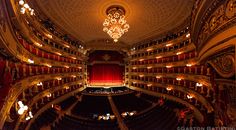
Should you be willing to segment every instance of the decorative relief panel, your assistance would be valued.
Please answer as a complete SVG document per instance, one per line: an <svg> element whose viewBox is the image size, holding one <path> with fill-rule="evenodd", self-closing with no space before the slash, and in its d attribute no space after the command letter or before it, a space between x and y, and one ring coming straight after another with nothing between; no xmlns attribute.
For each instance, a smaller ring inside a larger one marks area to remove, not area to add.
<svg viewBox="0 0 236 130"><path fill-rule="evenodd" d="M225 11L227 18L231 18L235 15L236 11L236 0L231 0L227 3L226 12Z"/></svg>
<svg viewBox="0 0 236 130"><path fill-rule="evenodd" d="M203 25L198 37L198 42L197 42L200 46L204 43L212 36L218 31L220 31L227 27L229 27L231 24L236 22L235 17L236 19L236 0L229 0L223 4L216 9L206 21ZM207 10L211 10L210 8Z"/></svg>
<svg viewBox="0 0 236 130"><path fill-rule="evenodd" d="M214 67L214 68L218 73L219 74L223 77L226 78L233 77L231 76L235 75L235 54L233 53L227 53L229 54L224 54L208 62Z"/></svg>

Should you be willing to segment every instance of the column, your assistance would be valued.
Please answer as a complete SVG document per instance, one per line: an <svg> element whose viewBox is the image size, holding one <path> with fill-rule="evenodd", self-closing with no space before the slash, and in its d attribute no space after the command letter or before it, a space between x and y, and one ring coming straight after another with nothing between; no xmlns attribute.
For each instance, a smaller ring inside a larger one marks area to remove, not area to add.
<svg viewBox="0 0 236 130"><path fill-rule="evenodd" d="M207 96L205 97L210 97L210 89L207 89Z"/></svg>
<svg viewBox="0 0 236 130"><path fill-rule="evenodd" d="M42 97L41 102L41 104L44 104L44 101Z"/></svg>
<svg viewBox="0 0 236 130"><path fill-rule="evenodd" d="M201 86L201 94L203 94L204 93L203 86Z"/></svg>
<svg viewBox="0 0 236 130"><path fill-rule="evenodd" d="M34 92L38 93L38 86L36 84L34 87Z"/></svg>
<svg viewBox="0 0 236 130"><path fill-rule="evenodd" d="M38 109L38 103L36 101L35 106L35 108Z"/></svg>
<svg viewBox="0 0 236 130"><path fill-rule="evenodd" d="M33 96L32 91L32 87L30 87L29 90L29 95L32 96Z"/></svg>
<svg viewBox="0 0 236 130"><path fill-rule="evenodd" d="M23 89L22 96L22 101L26 101L25 96L25 91Z"/></svg>
<svg viewBox="0 0 236 130"><path fill-rule="evenodd" d="M204 70L204 66L201 66L201 75L203 75Z"/></svg>

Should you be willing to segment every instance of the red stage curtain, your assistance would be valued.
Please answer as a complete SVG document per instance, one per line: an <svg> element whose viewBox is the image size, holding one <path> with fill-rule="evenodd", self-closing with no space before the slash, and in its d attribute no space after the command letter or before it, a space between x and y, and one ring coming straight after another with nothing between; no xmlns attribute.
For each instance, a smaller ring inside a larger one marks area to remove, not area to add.
<svg viewBox="0 0 236 130"><path fill-rule="evenodd" d="M120 83L120 85L123 81L123 75L124 67L120 66L116 64L96 64L92 66L91 65L90 72L90 83Z"/></svg>

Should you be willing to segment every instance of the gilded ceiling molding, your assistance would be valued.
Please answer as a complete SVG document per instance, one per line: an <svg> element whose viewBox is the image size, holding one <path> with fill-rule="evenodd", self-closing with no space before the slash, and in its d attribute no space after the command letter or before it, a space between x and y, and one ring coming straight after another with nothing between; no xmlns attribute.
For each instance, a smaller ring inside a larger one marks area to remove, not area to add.
<svg viewBox="0 0 236 130"><path fill-rule="evenodd" d="M212 59L213 60L208 61L211 65L217 72L219 75L225 78L229 78L233 76L234 74L235 76L235 70L236 66L235 59L235 53L226 53Z"/></svg>
<svg viewBox="0 0 236 130"><path fill-rule="evenodd" d="M50 18L58 27L63 28L67 30L67 32L74 33L70 35L77 35L76 37L83 40L87 42L94 39L101 38L93 36L94 32L98 32L100 36L104 32L100 32L99 27L92 25L98 21L104 18L105 10L108 5L117 4L117 2L109 1L102 2L98 1L91 2L90 6L87 5L80 2L68 2L64 3L64 1L54 3L50 1L37 1L35 2L31 2L33 6L38 12L36 13L46 19L46 17ZM148 17L148 19L138 20L133 23L139 23L137 27L145 31L141 31L134 29L135 33L141 35L134 35L128 36L123 39L130 39L130 38L134 39L129 44L138 42L142 40L150 38L150 36L157 37L158 34L173 32L172 29L175 28L182 28L186 27L189 23L189 17L193 3L192 1L180 1L172 0L169 2L159 3L157 7L161 6L164 11L154 11L160 9L155 6L156 0L151 0L147 2L143 1L143 2L119 1L121 5L128 5L128 9L130 13L127 18L132 18L130 19L137 20L133 17L137 16L138 18L144 16L144 15ZM139 5L145 9L146 10L139 14L145 14L139 16L135 15L137 11L133 11L129 9L129 6L139 7ZM94 18L95 15L96 20L91 19L92 22L85 21L87 24L82 25L84 18L82 18L81 13L73 13L78 11L79 12L87 11L85 17ZM178 10L175 14L176 15L170 14L174 16L172 17L164 17L166 13L170 12L175 9ZM83 21L77 25L79 26L73 26L77 24L75 24L74 19L77 21ZM167 8L163 5L174 2L171 4L168 4L171 6ZM150 28L151 30L147 34L145 30ZM77 34L77 30L81 30L82 34L81 33ZM147 23L147 21L149 25L139 26ZM89 16L92 11L93 17ZM71 7L68 11L66 7ZM88 12L87 9L92 10ZM154 26L159 24L161 26ZM86 36L83 34L90 34ZM70 15L65 14L68 12ZM71 4L73 6L67 6ZM78 8L74 8L75 5ZM155 17L157 13L158 17ZM74 20L70 20L71 17ZM153 20L149 20L150 17ZM164 20L160 20L161 17ZM86 30L84 28L90 28ZM127 10L126 6L124 8ZM76 16L74 18L71 16ZM166 20L168 22L163 22ZM142 21L146 21L143 23Z"/></svg>
<svg viewBox="0 0 236 130"><path fill-rule="evenodd" d="M202 123L204 121L204 117L203 115L197 108L186 101L184 101L184 100L174 96L170 95L157 92L155 92L151 91L136 87L130 86L129 87L129 88L136 91L140 91L147 94L154 96L168 98L166 99L171 100L177 102L178 102L187 106L188 107L193 109L194 111L194 115L198 121Z"/></svg>

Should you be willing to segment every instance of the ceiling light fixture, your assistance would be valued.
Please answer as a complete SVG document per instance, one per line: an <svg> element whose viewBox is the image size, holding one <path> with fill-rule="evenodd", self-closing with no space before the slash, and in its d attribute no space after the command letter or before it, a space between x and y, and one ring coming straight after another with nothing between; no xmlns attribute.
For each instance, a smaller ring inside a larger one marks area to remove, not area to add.
<svg viewBox="0 0 236 130"><path fill-rule="evenodd" d="M123 7L119 6L113 6L109 7L106 11L107 17L103 23L103 31L107 33L110 37L114 39L114 42L117 42L120 37L126 32L128 32L129 26L130 25L126 23L125 16L125 11Z"/></svg>

